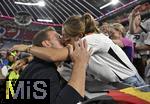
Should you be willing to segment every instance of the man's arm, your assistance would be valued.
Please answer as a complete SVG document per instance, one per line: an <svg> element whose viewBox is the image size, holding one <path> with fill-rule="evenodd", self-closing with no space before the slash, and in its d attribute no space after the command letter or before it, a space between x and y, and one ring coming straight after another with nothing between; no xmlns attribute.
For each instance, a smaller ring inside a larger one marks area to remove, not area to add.
<svg viewBox="0 0 150 104"><path fill-rule="evenodd" d="M63 102L62 104L76 104L83 99L81 98L84 97L85 91L85 81L86 73L86 69L89 59L91 51L92 50L88 51L87 50L87 44L85 40L84 41L80 41L78 45L77 41L75 44L75 48L73 51L73 47L70 47L70 56L73 62L73 69L71 77L68 83L69 84L65 86L61 91L58 96L56 100L56 104L61 104L61 102Z"/></svg>
<svg viewBox="0 0 150 104"><path fill-rule="evenodd" d="M80 101L82 101L84 96L85 90L85 85L86 69L89 59L90 55L90 51L87 51L87 45L85 41L80 41L78 45L78 42L75 43L75 47L74 51L73 48L70 44L69 50L70 56L73 62L73 69L71 77L67 84L61 90L60 88L60 84L59 86L58 81L56 77L57 75L45 72L43 72L43 73L39 75L44 77L45 78L51 77L50 80L50 94L51 92L50 100L52 104L76 104Z"/></svg>
<svg viewBox="0 0 150 104"><path fill-rule="evenodd" d="M87 51L87 48L88 46L85 40L81 41L79 41L79 45L76 41L75 45L75 49L73 52L73 46L70 50L70 56L72 60L73 64L73 68L71 77L68 83L71 86L83 97L85 92L85 81L86 73L86 69L89 59L91 51L92 50Z"/></svg>
<svg viewBox="0 0 150 104"><path fill-rule="evenodd" d="M27 45L14 45L12 49L13 50L28 52L32 54L32 55L37 57L43 60L48 61L63 61L67 59L68 55L68 48L65 47L63 48L58 49L54 48L49 48L51 47L47 48L34 46L30 47Z"/></svg>

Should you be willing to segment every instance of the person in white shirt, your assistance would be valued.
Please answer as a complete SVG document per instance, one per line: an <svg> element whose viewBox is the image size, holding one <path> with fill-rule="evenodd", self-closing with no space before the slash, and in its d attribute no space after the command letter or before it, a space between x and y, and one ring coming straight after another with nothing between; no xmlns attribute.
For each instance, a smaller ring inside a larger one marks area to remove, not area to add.
<svg viewBox="0 0 150 104"><path fill-rule="evenodd" d="M141 15L139 14L142 14L142 11L139 10L143 7L140 5L139 5L135 7L132 11L129 16L129 35L127 36L132 37L137 37L138 35L139 39L134 38L136 39L136 42L135 49L138 53L140 53L135 55L139 55L135 57L141 58L142 62L140 66L138 64L135 64L140 73L142 77L147 77L147 74L144 75L145 72L143 71L148 70L144 68L146 68L150 65L145 62L150 59L150 18L143 22L141 22ZM141 40L140 41L140 42L137 41ZM136 63L136 61L134 62ZM144 67L141 67L142 66Z"/></svg>
<svg viewBox="0 0 150 104"><path fill-rule="evenodd" d="M135 7L132 11L129 16L129 33L132 34L138 34L139 32L139 34L143 32L146 33L147 36L146 37L144 40L144 44L142 45L137 45L135 48L140 51L145 51L150 50L150 19L146 20L145 22L141 23L141 20L140 11L139 11L141 7L140 5L139 5Z"/></svg>

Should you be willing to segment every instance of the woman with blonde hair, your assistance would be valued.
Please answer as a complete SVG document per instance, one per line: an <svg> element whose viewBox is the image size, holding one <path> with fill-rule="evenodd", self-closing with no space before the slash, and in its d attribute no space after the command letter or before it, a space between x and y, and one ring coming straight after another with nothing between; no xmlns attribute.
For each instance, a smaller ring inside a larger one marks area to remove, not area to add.
<svg viewBox="0 0 150 104"><path fill-rule="evenodd" d="M118 23L114 23L110 25L110 30L109 30L111 37L110 37L113 41L113 42L121 47L131 61L132 63L134 56L134 47L133 42L129 39L125 37L126 33L126 31L123 25Z"/></svg>

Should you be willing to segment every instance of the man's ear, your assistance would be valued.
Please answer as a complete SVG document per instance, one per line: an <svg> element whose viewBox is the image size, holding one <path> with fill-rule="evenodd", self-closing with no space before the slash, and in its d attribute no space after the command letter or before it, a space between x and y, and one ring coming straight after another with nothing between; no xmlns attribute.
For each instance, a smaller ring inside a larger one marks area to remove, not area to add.
<svg viewBox="0 0 150 104"><path fill-rule="evenodd" d="M45 47L51 47L51 45L48 40L44 40L43 42L42 40L42 46Z"/></svg>

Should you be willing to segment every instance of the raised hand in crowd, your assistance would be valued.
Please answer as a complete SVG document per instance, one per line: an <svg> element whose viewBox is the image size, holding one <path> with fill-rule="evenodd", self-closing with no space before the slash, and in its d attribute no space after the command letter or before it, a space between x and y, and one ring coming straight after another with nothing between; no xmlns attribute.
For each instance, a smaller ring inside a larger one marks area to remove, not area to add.
<svg viewBox="0 0 150 104"><path fill-rule="evenodd" d="M140 26L141 20L140 11L141 5L139 5L135 7L130 14L128 18L129 20L129 32L132 34L139 33L141 30Z"/></svg>

